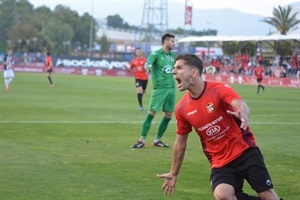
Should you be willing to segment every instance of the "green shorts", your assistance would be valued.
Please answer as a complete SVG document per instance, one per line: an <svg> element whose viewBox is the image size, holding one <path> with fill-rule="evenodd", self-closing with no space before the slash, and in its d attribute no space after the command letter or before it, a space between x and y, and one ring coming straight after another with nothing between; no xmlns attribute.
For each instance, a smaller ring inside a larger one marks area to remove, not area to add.
<svg viewBox="0 0 300 200"><path fill-rule="evenodd" d="M153 88L153 92L152 92L150 101L149 106L149 111L155 111L155 112L159 111L168 112L172 112L174 111L175 101L175 92L176 94L175 87L173 88L154 89Z"/></svg>

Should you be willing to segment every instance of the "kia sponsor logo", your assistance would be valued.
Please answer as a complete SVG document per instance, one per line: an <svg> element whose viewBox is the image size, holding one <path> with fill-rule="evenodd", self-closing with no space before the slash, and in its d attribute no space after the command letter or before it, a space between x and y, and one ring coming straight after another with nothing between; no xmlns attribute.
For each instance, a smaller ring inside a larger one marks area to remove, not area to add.
<svg viewBox="0 0 300 200"><path fill-rule="evenodd" d="M218 126L214 126L210 127L208 130L207 128L206 134L209 136L213 136L219 133L220 131L220 127Z"/></svg>
<svg viewBox="0 0 300 200"><path fill-rule="evenodd" d="M126 61L109 61L105 59L99 60L91 60L90 58L82 59L72 59L62 58L58 58L55 64L55 66L73 67L77 67L96 68L115 69L124 69L130 64Z"/></svg>

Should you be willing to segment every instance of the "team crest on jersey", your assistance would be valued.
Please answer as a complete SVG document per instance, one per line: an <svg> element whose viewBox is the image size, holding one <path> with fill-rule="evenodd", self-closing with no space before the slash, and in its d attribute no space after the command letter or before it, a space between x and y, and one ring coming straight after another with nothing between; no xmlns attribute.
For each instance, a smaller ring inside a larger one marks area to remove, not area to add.
<svg viewBox="0 0 300 200"><path fill-rule="evenodd" d="M206 106L208 113L211 113L215 111L216 109L212 102L211 102L207 104L206 105Z"/></svg>

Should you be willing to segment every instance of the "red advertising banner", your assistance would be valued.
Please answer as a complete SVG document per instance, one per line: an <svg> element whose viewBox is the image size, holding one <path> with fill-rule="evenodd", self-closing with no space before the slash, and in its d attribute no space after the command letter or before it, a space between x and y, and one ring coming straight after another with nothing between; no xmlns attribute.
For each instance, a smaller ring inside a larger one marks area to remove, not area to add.
<svg viewBox="0 0 300 200"><path fill-rule="evenodd" d="M78 67L54 67L53 73L62 74L74 74L78 75L109 76L115 76L126 77L133 76L133 72L130 72L124 69L119 69L97 68L93 67L86 68ZM202 76L204 80L211 81L221 82L229 84L239 84L256 85L257 83L256 78L252 76L225 75L215 75L203 74ZM300 84L297 78L290 78L268 77L264 77L262 83L265 85L283 87L289 87L300 88ZM45 73L43 65L39 64L31 64L29 65L15 65L13 68L15 72ZM3 71L3 66L0 66L0 71Z"/></svg>
<svg viewBox="0 0 300 200"><path fill-rule="evenodd" d="M86 75L105 76L132 76L134 75L132 71L128 71L124 69L112 69L92 68L91 68L71 67L54 67L53 69L53 73L62 74L67 74ZM30 65L15 65L12 69L16 72L21 72L40 73L44 73L45 71L44 66L41 66L32 64ZM0 71L4 71L3 66L0 66Z"/></svg>
<svg viewBox="0 0 300 200"><path fill-rule="evenodd" d="M255 77L251 76L247 76L229 75L213 75L203 74L202 76L204 80L220 82L231 84L242 84L253 85L257 85L257 81ZM264 77L262 83L265 85L273 86L292 87L298 87L300 88L299 82L297 78L288 78L270 77Z"/></svg>
<svg viewBox="0 0 300 200"><path fill-rule="evenodd" d="M192 1L190 0L186 0L185 15L185 25L192 25Z"/></svg>

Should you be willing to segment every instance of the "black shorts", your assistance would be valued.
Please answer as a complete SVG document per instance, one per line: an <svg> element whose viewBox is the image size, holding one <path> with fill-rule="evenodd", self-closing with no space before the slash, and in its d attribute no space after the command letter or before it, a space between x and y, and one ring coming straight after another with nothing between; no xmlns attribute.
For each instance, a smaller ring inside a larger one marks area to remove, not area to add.
<svg viewBox="0 0 300 200"><path fill-rule="evenodd" d="M137 87L142 87L144 91L145 89L146 91L148 80L135 79L136 88Z"/></svg>
<svg viewBox="0 0 300 200"><path fill-rule="evenodd" d="M257 83L261 83L262 82L262 78L258 78L257 81Z"/></svg>
<svg viewBox="0 0 300 200"><path fill-rule="evenodd" d="M242 192L243 184L245 178L255 192L259 193L267 190L273 188L273 184L272 184L270 176L268 172L261 153L258 148L249 148L239 157L223 167L219 168L213 168L211 172L211 176L212 190L216 189L216 186L222 183L226 183L234 187L236 193Z"/></svg>
<svg viewBox="0 0 300 200"><path fill-rule="evenodd" d="M48 69L47 68L47 73L52 73L52 68Z"/></svg>

